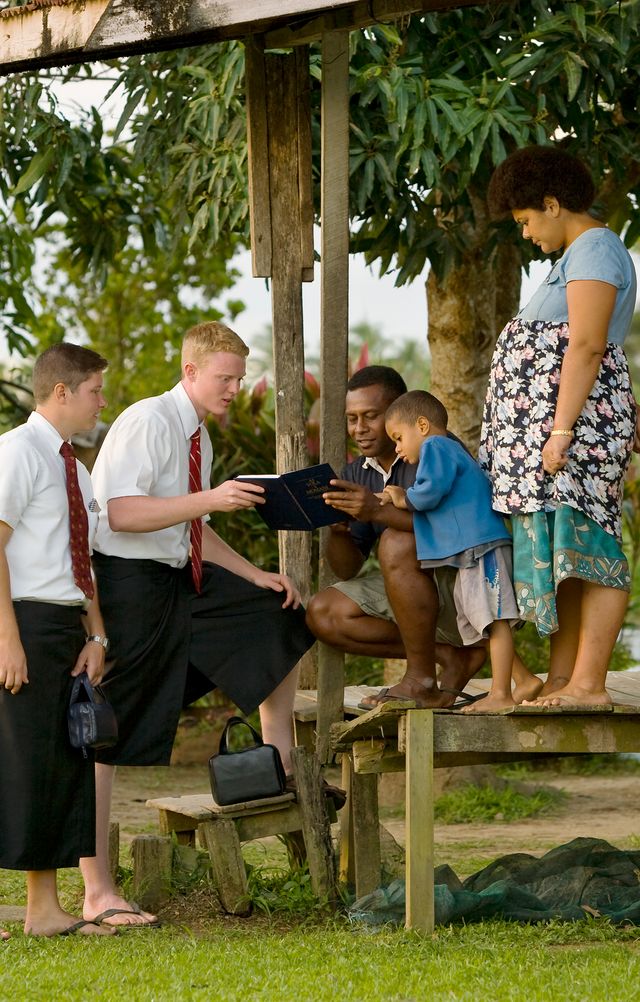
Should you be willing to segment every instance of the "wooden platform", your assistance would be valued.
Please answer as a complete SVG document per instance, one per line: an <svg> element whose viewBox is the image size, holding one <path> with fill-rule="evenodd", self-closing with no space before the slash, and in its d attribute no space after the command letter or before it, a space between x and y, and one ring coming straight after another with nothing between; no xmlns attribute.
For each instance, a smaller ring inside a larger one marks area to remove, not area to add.
<svg viewBox="0 0 640 1002"><path fill-rule="evenodd" d="M542 755L606 754L640 752L640 670L617 673L609 673L606 685L615 702L611 707L578 709L521 707L489 714L463 714L448 710L408 709L406 703L388 702L368 712L359 710L357 704L370 687L353 687L345 692L345 710L353 719L332 725L331 748L343 756L343 781L349 791L349 806L342 813L343 828L341 874L354 873L357 897L377 888L381 880L377 792L378 774L403 770L406 775L406 927L432 933L434 926L433 871L434 860L433 773L434 767L512 761ZM490 680L476 680L465 688L471 693L487 690Z"/></svg>

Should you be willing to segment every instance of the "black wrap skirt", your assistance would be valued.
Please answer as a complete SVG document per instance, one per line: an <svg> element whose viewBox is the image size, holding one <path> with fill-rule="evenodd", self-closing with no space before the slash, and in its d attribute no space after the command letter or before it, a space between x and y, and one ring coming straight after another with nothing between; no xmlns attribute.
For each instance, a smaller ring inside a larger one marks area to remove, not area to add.
<svg viewBox="0 0 640 1002"><path fill-rule="evenodd" d="M97 760L108 765L168 765L181 709L218 686L245 714L253 711L289 673L315 640L305 625L303 610L282 609L283 595L256 586L216 565L204 562L201 595L194 594L189 566L178 570L156 561L109 557L94 553L94 564L106 629L110 639L112 663L102 685L118 716L120 739L116 747L97 752Z"/></svg>
<svg viewBox="0 0 640 1002"><path fill-rule="evenodd" d="M95 855L95 801L94 762L69 744L67 713L73 679L70 673L84 644L85 633L82 623L81 608L30 601L13 603L27 662L29 681L16 695L0 688L0 868L23 870L45 870L76 866L80 857Z"/></svg>

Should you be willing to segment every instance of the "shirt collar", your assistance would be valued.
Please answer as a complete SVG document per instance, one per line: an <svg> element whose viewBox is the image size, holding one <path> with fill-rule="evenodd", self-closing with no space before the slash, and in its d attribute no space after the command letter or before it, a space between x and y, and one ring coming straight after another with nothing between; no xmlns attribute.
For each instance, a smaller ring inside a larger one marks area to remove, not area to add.
<svg viewBox="0 0 640 1002"><path fill-rule="evenodd" d="M401 462L400 456L396 455L388 471L383 468L376 457L365 457L363 464L363 468L370 468L381 474L385 483L389 478L394 467L400 460Z"/></svg>
<svg viewBox="0 0 640 1002"><path fill-rule="evenodd" d="M172 399L177 411L178 416L184 432L186 439L190 439L197 430L203 424L199 420L194 406L182 384L178 383L169 391L169 395Z"/></svg>
<svg viewBox="0 0 640 1002"><path fill-rule="evenodd" d="M35 427L44 441L50 448L53 453L59 453L61 445L64 440L58 431L49 420L37 411L33 411L29 416L26 423Z"/></svg>

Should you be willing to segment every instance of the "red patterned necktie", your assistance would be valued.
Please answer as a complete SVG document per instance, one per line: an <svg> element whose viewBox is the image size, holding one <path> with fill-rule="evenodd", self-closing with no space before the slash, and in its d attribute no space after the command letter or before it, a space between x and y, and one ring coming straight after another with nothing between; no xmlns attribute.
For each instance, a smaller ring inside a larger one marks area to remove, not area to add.
<svg viewBox="0 0 640 1002"><path fill-rule="evenodd" d="M68 442L63 442L59 450L64 459L66 475L66 485L69 511L70 545L73 572L75 583L89 599L93 598L94 590L90 566L90 558L88 542L88 516L78 482L76 460L74 450Z"/></svg>
<svg viewBox="0 0 640 1002"><path fill-rule="evenodd" d="M190 535L192 576L196 592L200 593L202 578L202 518L197 518L191 521ZM200 428L191 436L191 442L189 460L189 493L196 493L202 491L201 472L201 457Z"/></svg>

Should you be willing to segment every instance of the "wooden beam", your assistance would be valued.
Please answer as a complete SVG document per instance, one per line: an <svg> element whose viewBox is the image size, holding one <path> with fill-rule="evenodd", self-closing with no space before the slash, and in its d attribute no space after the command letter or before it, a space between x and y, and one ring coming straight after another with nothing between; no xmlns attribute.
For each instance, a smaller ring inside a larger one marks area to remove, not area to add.
<svg viewBox="0 0 640 1002"><path fill-rule="evenodd" d="M241 3L222 3L218 0L184 0L171 4L160 4L155 0L53 0L49 3L40 1L23 7L0 10L0 71L5 73L116 57L242 38L248 35L268 33L268 47L278 48L295 46L319 39L327 31L348 31L411 14L476 5L491 5L492 0L443 0L286 0L245 0Z"/></svg>
<svg viewBox="0 0 640 1002"><path fill-rule="evenodd" d="M347 33L329 33L323 37L322 50L321 157L321 280L320 454L322 461L329 462L338 473L344 463L346 451L345 401L348 361L348 341L349 161L349 38ZM344 655L321 643L319 647L318 679L317 752L321 762L329 758L329 726L343 717ZM321 531L320 588L333 584L335 578L323 555L330 529Z"/></svg>
<svg viewBox="0 0 640 1002"><path fill-rule="evenodd" d="M245 45L245 80L248 150L248 183L250 218L250 237L253 277L270 277L272 268L271 211L270 193L267 98L264 48L257 36L248 38Z"/></svg>

